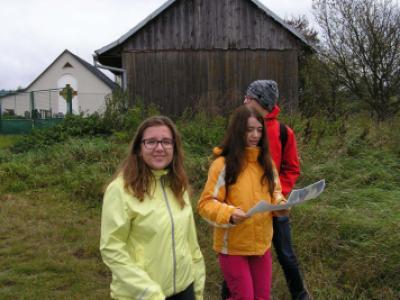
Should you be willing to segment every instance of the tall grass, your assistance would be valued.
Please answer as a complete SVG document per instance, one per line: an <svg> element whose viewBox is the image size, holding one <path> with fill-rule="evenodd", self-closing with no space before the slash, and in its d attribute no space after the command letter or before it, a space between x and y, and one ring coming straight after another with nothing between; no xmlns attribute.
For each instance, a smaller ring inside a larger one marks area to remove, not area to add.
<svg viewBox="0 0 400 300"><path fill-rule="evenodd" d="M397 133L400 128L400 120L394 120L389 123L376 124L366 117L358 116L332 123L317 118L305 120L298 116L287 116L286 120L295 128L301 157L302 173L297 186L304 186L322 178L326 179L327 189L319 198L293 208L291 214L294 243L307 286L315 299L400 299L400 241L398 233L400 229L400 144ZM125 153L131 133L116 131L110 136L67 137L62 141L14 153L7 148L0 149L0 299L107 299L110 274L101 261L98 251L101 200L103 187L114 172ZM186 157L185 163L193 186L193 205L195 209L198 195L206 179L212 147L218 145L224 132L226 122L225 118L211 118L203 113L193 119L183 118L176 121L183 136ZM199 240L206 260L207 270L206 299L219 299L221 277L215 254L212 249L212 228L196 215ZM275 258L273 281L273 299L290 299L282 272Z"/></svg>
<svg viewBox="0 0 400 300"><path fill-rule="evenodd" d="M15 144L20 138L20 136L12 135L4 135L0 136L0 149L6 149Z"/></svg>

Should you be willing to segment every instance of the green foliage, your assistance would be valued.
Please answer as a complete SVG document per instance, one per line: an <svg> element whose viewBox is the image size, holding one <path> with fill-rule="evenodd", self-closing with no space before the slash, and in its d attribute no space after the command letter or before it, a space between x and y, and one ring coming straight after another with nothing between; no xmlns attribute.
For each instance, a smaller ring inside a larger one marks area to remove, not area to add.
<svg viewBox="0 0 400 300"><path fill-rule="evenodd" d="M318 51L334 67L336 76L339 80L340 84L338 91L345 89L364 104L376 120L381 121L392 118L400 112L400 99L399 95L400 85L399 77L400 61L400 38L398 31L400 24L400 7L397 1L387 0L383 1L367 0L313 0L314 16L321 30L324 45Z"/></svg>
<svg viewBox="0 0 400 300"><path fill-rule="evenodd" d="M223 136L225 132L226 123L226 119L222 117L211 117L207 116L206 112L200 112L197 114L193 116L195 117L189 119L185 118L181 118L180 120L177 120L177 126L181 133L184 138L184 142L193 146L194 147L200 147L200 149L207 149L208 152L214 147L218 145L222 140Z"/></svg>
<svg viewBox="0 0 400 300"><path fill-rule="evenodd" d="M32 110L31 118L33 119L37 119L41 117L41 115L38 109L33 109L35 110Z"/></svg>
<svg viewBox="0 0 400 300"><path fill-rule="evenodd" d="M14 153L21 153L36 148L43 148L58 143L65 142L69 137L106 135L111 133L110 128L107 128L100 115L96 114L93 114L87 117L84 117L80 115L67 115L63 121L57 125L51 128L33 129L31 134L25 136L18 141L11 149Z"/></svg>
<svg viewBox="0 0 400 300"><path fill-rule="evenodd" d="M291 213L294 244L309 289L315 299L398 299L400 294L399 285L399 247L400 189L400 143L395 128L400 128L400 119L378 124L365 115L352 116L331 121L321 116L305 119L298 115L287 116L283 117L295 130L301 157L302 173L297 186L302 187L322 178L326 179L327 189L319 198L294 208ZM71 299L86 295L97 295L96 299L108 299L110 275L100 258L98 248L100 213L100 203L104 187L125 155L131 133L121 130L113 133L112 137L100 135L96 137L67 136L64 140L16 154L6 148L0 149L0 237L8 247L0 248L0 267L6 271L0 274L0 298L60 298ZM211 117L203 112L175 120L183 138L186 156L185 163L194 190L193 205L195 211L197 199L206 179L212 148L220 143L225 130L226 118ZM206 299L219 299L221 276L212 246L212 228L196 214L198 236L207 264ZM289 299L285 281L278 263L274 263L273 297L277 299ZM141 120L142 110L138 109L130 111L132 128Z"/></svg>
<svg viewBox="0 0 400 300"><path fill-rule="evenodd" d="M400 179L399 148L395 132L389 129L400 125L400 123L377 124L367 116L355 116L335 122L327 122L320 118L314 118L302 124L298 133L301 158L302 174L297 186L302 187L322 178L326 178L327 186L326 191L319 198L292 210L293 236L296 250L305 274L306 282L315 299L397 299L400 294L398 284L400 277L398 273L400 257L396 250L400 245L400 241L394 237L400 228L397 220L400 216L400 206L397 200L400 195L398 183ZM274 296L279 299L286 299L285 283L281 282L274 290ZM303 142L305 128L303 124L312 124L307 143ZM275 267L274 274L280 273L279 267Z"/></svg>
<svg viewBox="0 0 400 300"><path fill-rule="evenodd" d="M0 135L0 149L3 149L8 148L15 144L20 138L20 136L12 135Z"/></svg>
<svg viewBox="0 0 400 300"><path fill-rule="evenodd" d="M127 145L113 144L108 142L102 138L70 138L64 142L42 149L36 148L26 153L20 154L13 154L8 151L4 151L0 152L0 180L2 183L0 187L0 193L17 193L26 192L30 190L42 190L55 189L67 195L72 199L94 205L98 204L102 197L102 189L105 182L114 172L120 161L125 150L120 147Z"/></svg>
<svg viewBox="0 0 400 300"><path fill-rule="evenodd" d="M209 160L212 156L212 149L221 143L225 131L226 123L226 119L222 117L210 117L204 112L200 112L197 114L188 116L187 114L177 121L177 126L182 135L186 156L185 164L193 187L195 190L199 190L203 185L206 178L209 165Z"/></svg>
<svg viewBox="0 0 400 300"><path fill-rule="evenodd" d="M8 114L4 113L1 117L3 119L25 119L25 117L16 115L14 114Z"/></svg>
<svg viewBox="0 0 400 300"><path fill-rule="evenodd" d="M53 127L47 128L33 129L31 133L23 137L11 147L11 151L15 153L19 153L38 148L44 149L44 148L58 143L62 143L73 137L78 137L109 136L115 134L116 138L125 142L130 140L139 124L146 118L150 116L159 114L157 108L153 106L144 107L139 99L134 107L128 108L126 103L127 99L127 94L117 90L110 99L107 99L107 108L103 115L96 113L88 116L68 114L60 123Z"/></svg>
<svg viewBox="0 0 400 300"><path fill-rule="evenodd" d="M119 132L124 131L129 132L131 136L135 131L141 121L148 117L161 114L156 106L152 104L146 107L143 104L142 99L138 98L135 101L134 106L131 106L129 102L129 97L127 92L120 89L115 89L112 96L106 99L106 109L103 115L103 121L106 127L110 128L112 132Z"/></svg>
<svg viewBox="0 0 400 300"><path fill-rule="evenodd" d="M105 99L106 103L106 109L103 115L105 123L116 130L120 130L125 127L125 116L129 109L129 101L128 94L120 89L115 89L111 96Z"/></svg>
<svg viewBox="0 0 400 300"><path fill-rule="evenodd" d="M324 61L316 55L304 55L301 59L300 81L302 88L300 95L299 107L302 113L306 117L312 117L318 115L323 115L331 120L335 120L346 114L350 109L350 103L356 104L348 94L341 90L341 83L336 72L337 72L335 66Z"/></svg>

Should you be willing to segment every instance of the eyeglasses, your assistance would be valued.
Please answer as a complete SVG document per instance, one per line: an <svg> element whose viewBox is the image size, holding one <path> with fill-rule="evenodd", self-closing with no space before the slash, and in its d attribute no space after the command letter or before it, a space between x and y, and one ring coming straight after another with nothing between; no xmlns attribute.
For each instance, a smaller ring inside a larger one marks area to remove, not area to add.
<svg viewBox="0 0 400 300"><path fill-rule="evenodd" d="M150 139L146 139L142 140L142 144L143 143L145 148L149 150L152 150L156 148L158 144L162 144L160 145L165 149L172 149L174 145L174 140L172 139L166 139L168 138L160 140Z"/></svg>

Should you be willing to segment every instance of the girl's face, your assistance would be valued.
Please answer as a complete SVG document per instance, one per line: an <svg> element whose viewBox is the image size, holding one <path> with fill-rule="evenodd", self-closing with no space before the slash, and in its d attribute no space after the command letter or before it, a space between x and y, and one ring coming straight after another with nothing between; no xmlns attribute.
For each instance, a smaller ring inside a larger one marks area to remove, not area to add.
<svg viewBox="0 0 400 300"><path fill-rule="evenodd" d="M156 170L160 170L164 169L172 162L174 153L174 142L171 131L166 125L162 125L160 126L155 126L149 127L143 131L143 135L141 147L141 155L144 161L151 169Z"/></svg>
<svg viewBox="0 0 400 300"><path fill-rule="evenodd" d="M254 117L252 116L248 119L247 123L246 144L247 147L256 147L258 144L262 136L263 132L263 128L262 124Z"/></svg>

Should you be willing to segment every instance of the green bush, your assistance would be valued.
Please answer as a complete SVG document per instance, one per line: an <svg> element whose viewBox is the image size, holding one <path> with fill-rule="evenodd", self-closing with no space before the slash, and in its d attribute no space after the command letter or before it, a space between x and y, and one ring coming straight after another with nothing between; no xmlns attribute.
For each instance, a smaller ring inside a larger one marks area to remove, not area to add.
<svg viewBox="0 0 400 300"><path fill-rule="evenodd" d="M25 152L37 148L42 148L58 143L65 142L68 138L73 137L95 136L108 135L112 133L111 128L107 128L101 116L97 114L93 114L87 117L83 117L82 115L67 115L63 121L55 126L50 128L33 129L31 133L23 137L11 147L11 152L18 153Z"/></svg>
<svg viewBox="0 0 400 300"><path fill-rule="evenodd" d="M101 198L102 187L107 180L111 177L122 158L125 151L126 145L114 144L101 138L70 138L63 143L56 144L42 149L37 148L25 153L15 154L5 151L0 152L0 193L16 193L25 192L29 190L54 189L71 196L71 199L88 203L98 203Z"/></svg>
<svg viewBox="0 0 400 300"><path fill-rule="evenodd" d="M135 106L131 108L125 107L125 105L117 104L121 102L125 103L125 93L120 92L116 92L114 100L107 100L107 108L103 115L95 113L88 116L78 115L67 115L62 122L51 128L47 128L33 129L31 133L23 137L14 144L11 148L12 153L22 153L37 148L45 149L48 146L67 141L70 137L107 136L115 135L118 140L126 142L131 139L139 124L147 117L160 114L155 106L151 105L147 107L143 106L139 99Z"/></svg>
<svg viewBox="0 0 400 300"><path fill-rule="evenodd" d="M207 177L207 173L211 157L212 157L212 149L220 144L225 132L226 122L226 118L220 117L213 117L207 116L205 112L201 112L189 117L185 116L177 120L177 126L182 135L186 156L185 164L191 181L192 187L197 191L201 189Z"/></svg>

